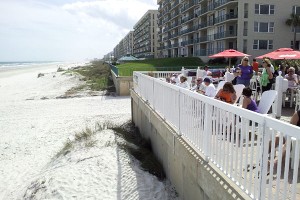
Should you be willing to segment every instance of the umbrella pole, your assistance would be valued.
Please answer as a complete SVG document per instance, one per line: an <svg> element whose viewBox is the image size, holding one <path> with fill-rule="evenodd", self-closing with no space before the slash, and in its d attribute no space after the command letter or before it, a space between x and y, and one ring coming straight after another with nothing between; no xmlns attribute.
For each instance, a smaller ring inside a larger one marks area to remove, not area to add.
<svg viewBox="0 0 300 200"><path fill-rule="evenodd" d="M231 68L231 58L229 58L229 68Z"/></svg>

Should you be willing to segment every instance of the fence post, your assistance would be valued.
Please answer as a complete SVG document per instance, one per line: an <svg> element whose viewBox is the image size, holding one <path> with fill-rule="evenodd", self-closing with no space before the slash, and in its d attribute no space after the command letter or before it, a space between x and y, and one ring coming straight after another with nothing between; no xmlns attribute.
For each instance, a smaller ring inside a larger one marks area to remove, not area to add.
<svg viewBox="0 0 300 200"><path fill-rule="evenodd" d="M211 155L210 148L210 140L212 132L212 114L211 116L212 110L212 106L206 103L204 106L205 106L205 114L204 125L203 142L203 151L205 156L205 160L208 161L209 161L210 153Z"/></svg>
<svg viewBox="0 0 300 200"><path fill-rule="evenodd" d="M275 107L276 108L271 110L273 110L273 113L271 114L275 115L276 118L280 118L281 117L282 105L283 96L283 92L287 90L288 86L288 81L281 76L282 72L280 71L279 70L279 74L276 78L275 87L276 92L277 90L277 97L274 103Z"/></svg>
<svg viewBox="0 0 300 200"><path fill-rule="evenodd" d="M198 66L197 70L196 73L197 71L196 75L196 79L198 79L200 76L201 78L200 73L200 67Z"/></svg>
<svg viewBox="0 0 300 200"><path fill-rule="evenodd" d="M178 97L178 110L179 108L178 113L178 123L179 121L178 126L178 135L181 136L182 135L181 128L181 106L182 108L181 103L181 91L179 88Z"/></svg>

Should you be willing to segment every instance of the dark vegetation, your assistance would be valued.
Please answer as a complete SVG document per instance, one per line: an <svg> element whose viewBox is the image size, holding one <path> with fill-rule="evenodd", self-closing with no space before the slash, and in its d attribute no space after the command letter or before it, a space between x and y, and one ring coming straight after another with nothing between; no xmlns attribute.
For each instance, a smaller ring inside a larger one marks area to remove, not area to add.
<svg viewBox="0 0 300 200"><path fill-rule="evenodd" d="M166 178L165 173L162 166L158 160L156 158L152 152L150 140L143 139L139 131L133 124L134 123L127 123L122 126L117 127L113 127L112 130L114 130L116 135L124 139L127 143L119 144L122 149L123 149L134 157L138 160L140 161L141 165L142 168L146 171L156 176L160 180L162 180ZM139 148L137 148L133 147L132 144L133 144Z"/></svg>

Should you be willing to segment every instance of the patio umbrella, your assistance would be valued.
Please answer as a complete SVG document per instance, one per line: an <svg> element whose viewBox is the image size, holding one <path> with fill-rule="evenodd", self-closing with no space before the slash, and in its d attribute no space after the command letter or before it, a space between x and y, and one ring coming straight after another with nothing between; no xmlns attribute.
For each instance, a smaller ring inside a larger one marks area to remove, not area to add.
<svg viewBox="0 0 300 200"><path fill-rule="evenodd" d="M286 59L300 59L300 51L296 51L290 48L280 48L276 50L266 54L262 55L258 57L255 58L260 59L262 59L264 57L268 57L275 60Z"/></svg>
<svg viewBox="0 0 300 200"><path fill-rule="evenodd" d="M209 56L209 58L221 58L219 57L229 58L229 68L231 65L231 58L235 57L239 57L250 56L250 55L243 53L233 49L228 49L226 50L225 50L216 54Z"/></svg>

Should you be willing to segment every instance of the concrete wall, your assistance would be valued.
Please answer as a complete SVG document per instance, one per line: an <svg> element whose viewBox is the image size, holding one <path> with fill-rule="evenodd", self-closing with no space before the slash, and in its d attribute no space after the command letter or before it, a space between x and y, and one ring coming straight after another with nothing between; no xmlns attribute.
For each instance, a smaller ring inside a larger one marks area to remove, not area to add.
<svg viewBox="0 0 300 200"><path fill-rule="evenodd" d="M116 76L116 75L112 70L111 72L113 80L116 90L117 95L122 96L129 96L130 94L130 90L133 86L133 78L131 77L124 77Z"/></svg>
<svg viewBox="0 0 300 200"><path fill-rule="evenodd" d="M183 137L179 137L173 129L169 125L165 123L161 117L154 112L154 110L133 91L131 91L132 103L132 119L135 124L140 130L141 134L146 138L150 138L152 144L152 148L155 154L162 164L168 178L175 187L180 197L185 200L217 200L221 199L225 200L236 199L251 199L246 195L230 180L225 176L214 166L204 160L204 156L199 152L194 151Z"/></svg>

